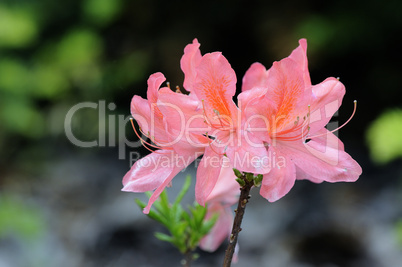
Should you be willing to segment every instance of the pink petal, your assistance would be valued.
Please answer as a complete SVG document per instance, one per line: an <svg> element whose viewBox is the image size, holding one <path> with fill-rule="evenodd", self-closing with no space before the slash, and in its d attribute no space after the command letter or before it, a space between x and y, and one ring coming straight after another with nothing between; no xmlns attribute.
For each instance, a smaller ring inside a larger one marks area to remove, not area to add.
<svg viewBox="0 0 402 267"><path fill-rule="evenodd" d="M206 200L209 203L219 202L220 203L230 205L230 206L238 202L240 191L240 186L236 179L237 178L234 173L233 167L230 163L230 161L227 157L223 157L222 167L220 172L219 177L212 191L209 195Z"/></svg>
<svg viewBox="0 0 402 267"><path fill-rule="evenodd" d="M238 95L238 106L242 113L243 117L246 121L249 116L246 115L252 115L254 114L249 114L245 115L245 113L249 105L253 103L257 100L263 99L265 95L267 92L267 87L253 87L253 89L244 91Z"/></svg>
<svg viewBox="0 0 402 267"><path fill-rule="evenodd" d="M267 80L268 76L268 72L264 66L260 63L257 62L252 64L245 74L242 81L242 92L244 92L251 89L255 87L261 87L265 88L268 87Z"/></svg>
<svg viewBox="0 0 402 267"><path fill-rule="evenodd" d="M188 95L176 93L167 88L161 88L159 92L158 108L162 113L170 129L178 134L186 135L192 133L203 134L210 130L204 122L205 118L203 114L201 102Z"/></svg>
<svg viewBox="0 0 402 267"><path fill-rule="evenodd" d="M263 176L262 185L261 184L260 194L270 202L274 202L278 200L287 194L293 186L295 182L296 178L296 168L291 159L287 155L283 153L279 150L272 147L270 149L273 156L271 159L272 167L271 171Z"/></svg>
<svg viewBox="0 0 402 267"><path fill-rule="evenodd" d="M158 91L160 87L162 84L166 79L162 73L158 72L159 73L155 73L150 76L147 82L148 83L147 98L151 106L152 103L156 103L158 99Z"/></svg>
<svg viewBox="0 0 402 267"><path fill-rule="evenodd" d="M273 100L269 98L264 96L260 96L256 93L257 97L247 101L242 100L248 97L243 94L245 94L253 92L258 92L259 88L254 88L254 89L243 92L239 95L239 103L241 103L243 124L246 131L250 132L256 137L261 140L265 142L270 143L271 140L270 135L271 128L276 124L276 119L277 107ZM246 105L242 104L246 101ZM260 90L262 93L265 90Z"/></svg>
<svg viewBox="0 0 402 267"><path fill-rule="evenodd" d="M223 159L223 155L215 153L209 145L205 150L205 153L202 159L198 165L196 182L195 189L195 194L196 200L200 205L205 206L206 201L208 197L214 188L219 176L222 167Z"/></svg>
<svg viewBox="0 0 402 267"><path fill-rule="evenodd" d="M201 241L199 245L201 249L205 251L212 252L218 249L224 240L227 239L231 232L231 228L233 223L233 217L232 212L230 208L226 208L218 203L214 203L208 206L208 211L206 217L208 219L218 212L219 217L215 224L211 230Z"/></svg>
<svg viewBox="0 0 402 267"><path fill-rule="evenodd" d="M159 196L165 188L178 173L192 162L195 156L190 153L187 155L178 155L172 151L164 150L159 150L143 158L136 162L128 173L123 178L123 187L122 191L133 192L141 192L150 191L155 189L143 211L147 215L151 207L154 202Z"/></svg>
<svg viewBox="0 0 402 267"><path fill-rule="evenodd" d="M135 163L127 174L123 178L123 187L122 191L133 192L143 192L150 191L155 189L163 183L171 174L173 170L173 164L167 164L165 163L170 162L173 157L172 151L164 150L159 150L156 152L154 152L144 157L137 161Z"/></svg>
<svg viewBox="0 0 402 267"><path fill-rule="evenodd" d="M295 61L299 66L299 67L302 71L304 79L305 84L305 88L311 86L311 82L309 73L308 69L307 50L307 40L305 39L300 39L299 42L299 47L292 51L291 56L290 54L289 58Z"/></svg>
<svg viewBox="0 0 402 267"><path fill-rule="evenodd" d="M317 178L315 178L309 175L303 171L303 170L296 166L296 179L299 180L308 180L314 183L321 183L324 181Z"/></svg>
<svg viewBox="0 0 402 267"><path fill-rule="evenodd" d="M271 99L275 102L278 109L277 116L285 116L284 121L294 118L289 118L290 115L295 112L298 106L299 102L304 99L304 95L305 87L302 73L298 65L292 60L286 58L278 62L274 62L274 63L270 70L268 80L269 88L266 97ZM305 105L305 109L308 107Z"/></svg>
<svg viewBox="0 0 402 267"><path fill-rule="evenodd" d="M312 91L313 97L311 104L310 121L310 129L309 134L314 135L318 131L325 127L334 114L339 108L342 103L342 100L345 93L345 88L343 84L334 78L328 78L321 83L312 87Z"/></svg>
<svg viewBox="0 0 402 267"><path fill-rule="evenodd" d="M133 95L135 96L132 99L130 109L131 109L131 113L133 117L144 131L144 132L148 132L150 127L149 122L150 122L151 112L149 104L147 100L137 95Z"/></svg>
<svg viewBox="0 0 402 267"><path fill-rule="evenodd" d="M165 124L161 115L156 114L155 103L150 108L149 102L139 96L135 95L132 100L131 105L131 113L133 117L141 128L142 132L149 136L154 140L156 140L160 143L165 143L169 141L166 135ZM151 115L152 111L154 113Z"/></svg>
<svg viewBox="0 0 402 267"><path fill-rule="evenodd" d="M196 69L195 69L201 60L202 57L199 49L200 45L197 39L194 39L192 44L187 45L184 50L184 54L180 62L182 71L184 72L185 76L183 85L186 90L190 92L194 89L193 88L196 76Z"/></svg>
<svg viewBox="0 0 402 267"><path fill-rule="evenodd" d="M152 204L156 201L159 196L163 191L170 183L171 181L183 168L178 167L174 167L171 173L163 182L153 193L150 198L147 205L144 209L143 212L144 214L148 214L151 208Z"/></svg>
<svg viewBox="0 0 402 267"><path fill-rule="evenodd" d="M289 156L295 164L309 176L312 177L311 181L341 182L352 182L356 181L362 172L360 165L348 154L343 149L343 145L335 135L329 132L327 133L325 143L322 136L320 140L313 139L307 143L303 144L298 142L288 142L286 146L281 146L281 150Z"/></svg>
<svg viewBox="0 0 402 267"><path fill-rule="evenodd" d="M316 142L320 144L324 147L327 146L331 147L335 149L344 151L344 145L343 143L336 135L325 128L322 128L320 131L316 132L316 137L312 137L312 139Z"/></svg>
<svg viewBox="0 0 402 267"><path fill-rule="evenodd" d="M270 171L270 166L268 161L268 157L267 150L263 142L259 139L255 138L252 132L238 130L235 134L231 135L226 150L225 149L226 154L231 161L233 167L241 171L254 173L258 174L262 174L266 173Z"/></svg>
<svg viewBox="0 0 402 267"><path fill-rule="evenodd" d="M205 113L211 121L218 123L217 114L222 118L230 120L232 124L236 124L237 108L233 101L232 97L234 96L236 89L236 77L235 73L226 59L220 52L213 53L204 55L196 69L197 73L195 85L193 89L199 100L204 102L204 109Z"/></svg>

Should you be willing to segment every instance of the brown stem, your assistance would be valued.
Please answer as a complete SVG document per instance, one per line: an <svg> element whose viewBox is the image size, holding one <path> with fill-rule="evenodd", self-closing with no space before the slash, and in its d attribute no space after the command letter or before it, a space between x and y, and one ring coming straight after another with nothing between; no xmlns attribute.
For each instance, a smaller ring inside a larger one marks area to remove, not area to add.
<svg viewBox="0 0 402 267"><path fill-rule="evenodd" d="M193 256L192 251L188 250L184 255L184 259L181 262L182 266L185 267L189 267L191 266L191 262L193 258Z"/></svg>
<svg viewBox="0 0 402 267"><path fill-rule="evenodd" d="M249 193L251 189L254 184L253 181L249 181L245 178L244 174L242 178L245 183L241 188L241 192L237 208L234 213L236 213L228 246L226 251L224 260L223 267L230 267L237 242L239 232L242 230L241 227L242 220L245 212L245 208L249 198L250 198Z"/></svg>

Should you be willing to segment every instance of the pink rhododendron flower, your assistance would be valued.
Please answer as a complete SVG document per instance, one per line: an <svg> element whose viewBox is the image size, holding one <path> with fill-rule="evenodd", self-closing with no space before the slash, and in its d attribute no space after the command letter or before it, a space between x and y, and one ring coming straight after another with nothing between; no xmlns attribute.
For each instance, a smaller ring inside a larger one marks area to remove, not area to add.
<svg viewBox="0 0 402 267"><path fill-rule="evenodd" d="M355 181L362 172L361 168L344 150L342 142L325 128L334 113L340 107L345 90L343 84L334 78L329 78L317 85L312 86L308 70L306 53L307 45L306 40L300 40L300 46L292 52L290 56L274 64L269 70L259 63L254 63L243 77L242 91L238 98L238 107L233 100L236 89L236 75L226 58L219 52L201 54L198 41L194 39L193 43L186 46L180 64L185 75L183 85L190 95L172 91L168 86L160 88L165 79L162 73L152 74L148 81L147 100L134 95L131 105L131 113L139 125L143 134L149 138L150 143L143 140L144 146L156 151L136 162L123 179L123 191L140 192L155 190L143 212L148 213L152 204L177 173L186 167L195 159L204 153L203 158L198 165L195 190L197 202L201 205L210 204L210 210L220 211L222 215L221 222L229 221L226 206L230 201L222 201L214 196L223 183L228 184L227 165L241 171L264 175L259 193L270 201L275 201L287 194L294 184L296 179L308 179L314 182L322 182ZM217 244L219 239L214 240L206 239L208 244ZM227 223L218 224L218 229Z"/></svg>
<svg viewBox="0 0 402 267"><path fill-rule="evenodd" d="M307 58L306 54L307 44L306 39L300 39L300 46L293 51L290 56L278 62L274 62L273 66L268 71L260 63L254 63L246 73L243 80L243 92L258 91L260 95L250 100L244 112L249 121L250 131L255 131L255 135L265 143L270 156L271 171L263 176L260 194L270 201L275 201L287 194L293 186L296 179L307 179L318 183L323 181L332 182L351 182L356 181L362 172L361 166L347 154L341 141L325 128L332 116L338 109L345 93L345 86L335 78L328 78L318 85L311 85L307 64Z"/></svg>
<svg viewBox="0 0 402 267"><path fill-rule="evenodd" d="M164 189L179 172L185 168L200 155L202 154L206 146L209 142L207 138L201 135L192 134L191 143L187 139L177 135L181 130L182 124L185 120L184 114L182 120L178 122L177 113L182 114L183 110L187 112L187 117L190 114L196 115L199 111L198 102L183 94L171 92L178 99L182 102L179 110L172 111L163 105L159 106L157 104L159 97L164 94L169 94L170 88L165 88L159 89L165 78L162 73L154 73L148 80L148 85L147 100L138 96L134 96L131 103L131 112L133 116L139 124L142 132L151 140L153 144L143 141L146 148L150 147L157 150L145 157L137 161L123 179L123 191L136 192L142 192L155 190L150 199L147 206L144 209L144 213L149 213L150 207ZM170 117L171 124L165 120Z"/></svg>
<svg viewBox="0 0 402 267"><path fill-rule="evenodd" d="M123 191L140 192L155 190L143 212L148 213L152 204L177 173L185 168L200 155L205 154L198 167L196 185L196 198L199 204L204 205L219 178L224 160L224 153L231 150L221 146L216 146L217 143L227 139L236 129L234 124L237 120L238 109L231 99L235 92L236 77L227 60L218 52L201 56L197 39L186 47L181 62L181 67L185 75L184 86L190 93L189 95L174 92L167 87L160 88L165 79L162 73L154 73L148 80L147 100L134 95L131 105L131 113L140 126L142 133L150 139L150 143L143 140L144 146L151 150L157 149L153 153L137 161L123 179ZM256 149L248 151L241 147L240 151L250 153L255 150L265 153L265 149ZM219 139L215 136L220 135ZM216 131L210 134L212 130Z"/></svg>
<svg viewBox="0 0 402 267"><path fill-rule="evenodd" d="M234 71L224 56L219 52L209 53L202 56L199 49L200 43L195 39L192 44L187 45L185 49L185 53L181 61L182 70L185 74L184 87L192 93L194 93L197 99L202 102L204 120L205 124L201 126L209 137L212 139L208 147L206 147L204 156L199 165L197 173L196 196L198 203L204 205L206 199L217 182L224 157L229 157L231 165L241 171L257 173L267 173L271 169L261 161L268 156L262 141L255 138L252 132L247 132L244 126L247 119L242 114L242 109L247 106L248 101L260 93L259 91L254 91L246 92L238 98L242 105L238 108L232 99L236 90L236 76ZM213 162L218 162L221 164L213 164Z"/></svg>

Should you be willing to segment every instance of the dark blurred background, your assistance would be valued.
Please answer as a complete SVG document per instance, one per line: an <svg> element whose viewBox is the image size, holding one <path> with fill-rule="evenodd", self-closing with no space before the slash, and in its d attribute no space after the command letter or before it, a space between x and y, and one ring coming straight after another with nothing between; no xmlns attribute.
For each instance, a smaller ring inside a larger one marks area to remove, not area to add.
<svg viewBox="0 0 402 267"><path fill-rule="evenodd" d="M221 50L237 74L239 92L242 77L250 65L257 60L269 68L273 62L289 55L302 37L307 38L309 67L313 85L330 76L339 77L348 89L343 104L333 122L343 124L353 111L353 100L358 99L357 113L351 122L338 133L347 150L362 166L363 174L356 183L321 184L299 181L288 195L276 203L269 203L254 190L240 237L239 266L398 266L402 260L402 157L401 62L402 4L400 0L376 1L287 1L209 1L71 0L62 2L47 0L0 0L0 266L178 266L181 258L174 248L157 240L153 235L154 230L163 231L161 227L143 215L134 202L135 197L145 200L144 194L120 193L122 178L136 158L147 155L147 151L141 148L128 122L130 101L134 93L145 97L147 76L158 71L163 72L172 85L182 85L183 77L179 63L185 46L197 37L203 53ZM193 266L219 266L222 262L225 244L213 254L203 252ZM169 192L173 194L181 187L183 173L176 178ZM194 168L189 168L186 173L194 174Z"/></svg>

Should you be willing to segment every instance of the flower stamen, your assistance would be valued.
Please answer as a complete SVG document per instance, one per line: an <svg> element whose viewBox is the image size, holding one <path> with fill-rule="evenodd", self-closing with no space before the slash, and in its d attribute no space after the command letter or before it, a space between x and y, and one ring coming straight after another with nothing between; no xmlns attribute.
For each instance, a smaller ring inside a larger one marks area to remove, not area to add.
<svg viewBox="0 0 402 267"><path fill-rule="evenodd" d="M225 153L219 153L216 151L215 150L211 144L213 143L210 141L208 141L208 144L212 151L217 154L223 156L221 155L225 155ZM208 131L207 133L206 131L205 136L208 137L208 140L212 140L208 134Z"/></svg>
<svg viewBox="0 0 402 267"><path fill-rule="evenodd" d="M132 117L131 119L130 117L130 121L132 125L132 127L135 133L140 140L140 141L143 146L143 147L152 152L158 153L157 150L152 150L152 149L147 146L149 146L153 148L160 149L162 149L162 147L161 145L154 145L146 141L140 136L135 128ZM141 129L141 127L140 126L140 131L141 133L149 138ZM173 150L173 148L168 147L164 147L163 149ZM151 141L153 140L150 137Z"/></svg>
<svg viewBox="0 0 402 267"><path fill-rule="evenodd" d="M297 116L293 126L289 129L278 132L275 134L276 139L284 141L296 141L302 139L308 135L310 128L309 123L310 125L310 116L311 110L310 112L311 107L312 106L308 105L308 110L307 114L303 117L303 121L304 122L300 123L300 118L301 117ZM284 135L293 132L300 132L294 136L282 136ZM307 128L307 131L305 131L305 128Z"/></svg>
<svg viewBox="0 0 402 267"><path fill-rule="evenodd" d="M349 123L354 116L357 109L357 100L354 100L354 109L351 115L347 121L339 127L331 131L328 131L332 133L337 131L344 127L345 125ZM321 134L310 137L307 138L310 139L322 136L328 134L328 132Z"/></svg>

